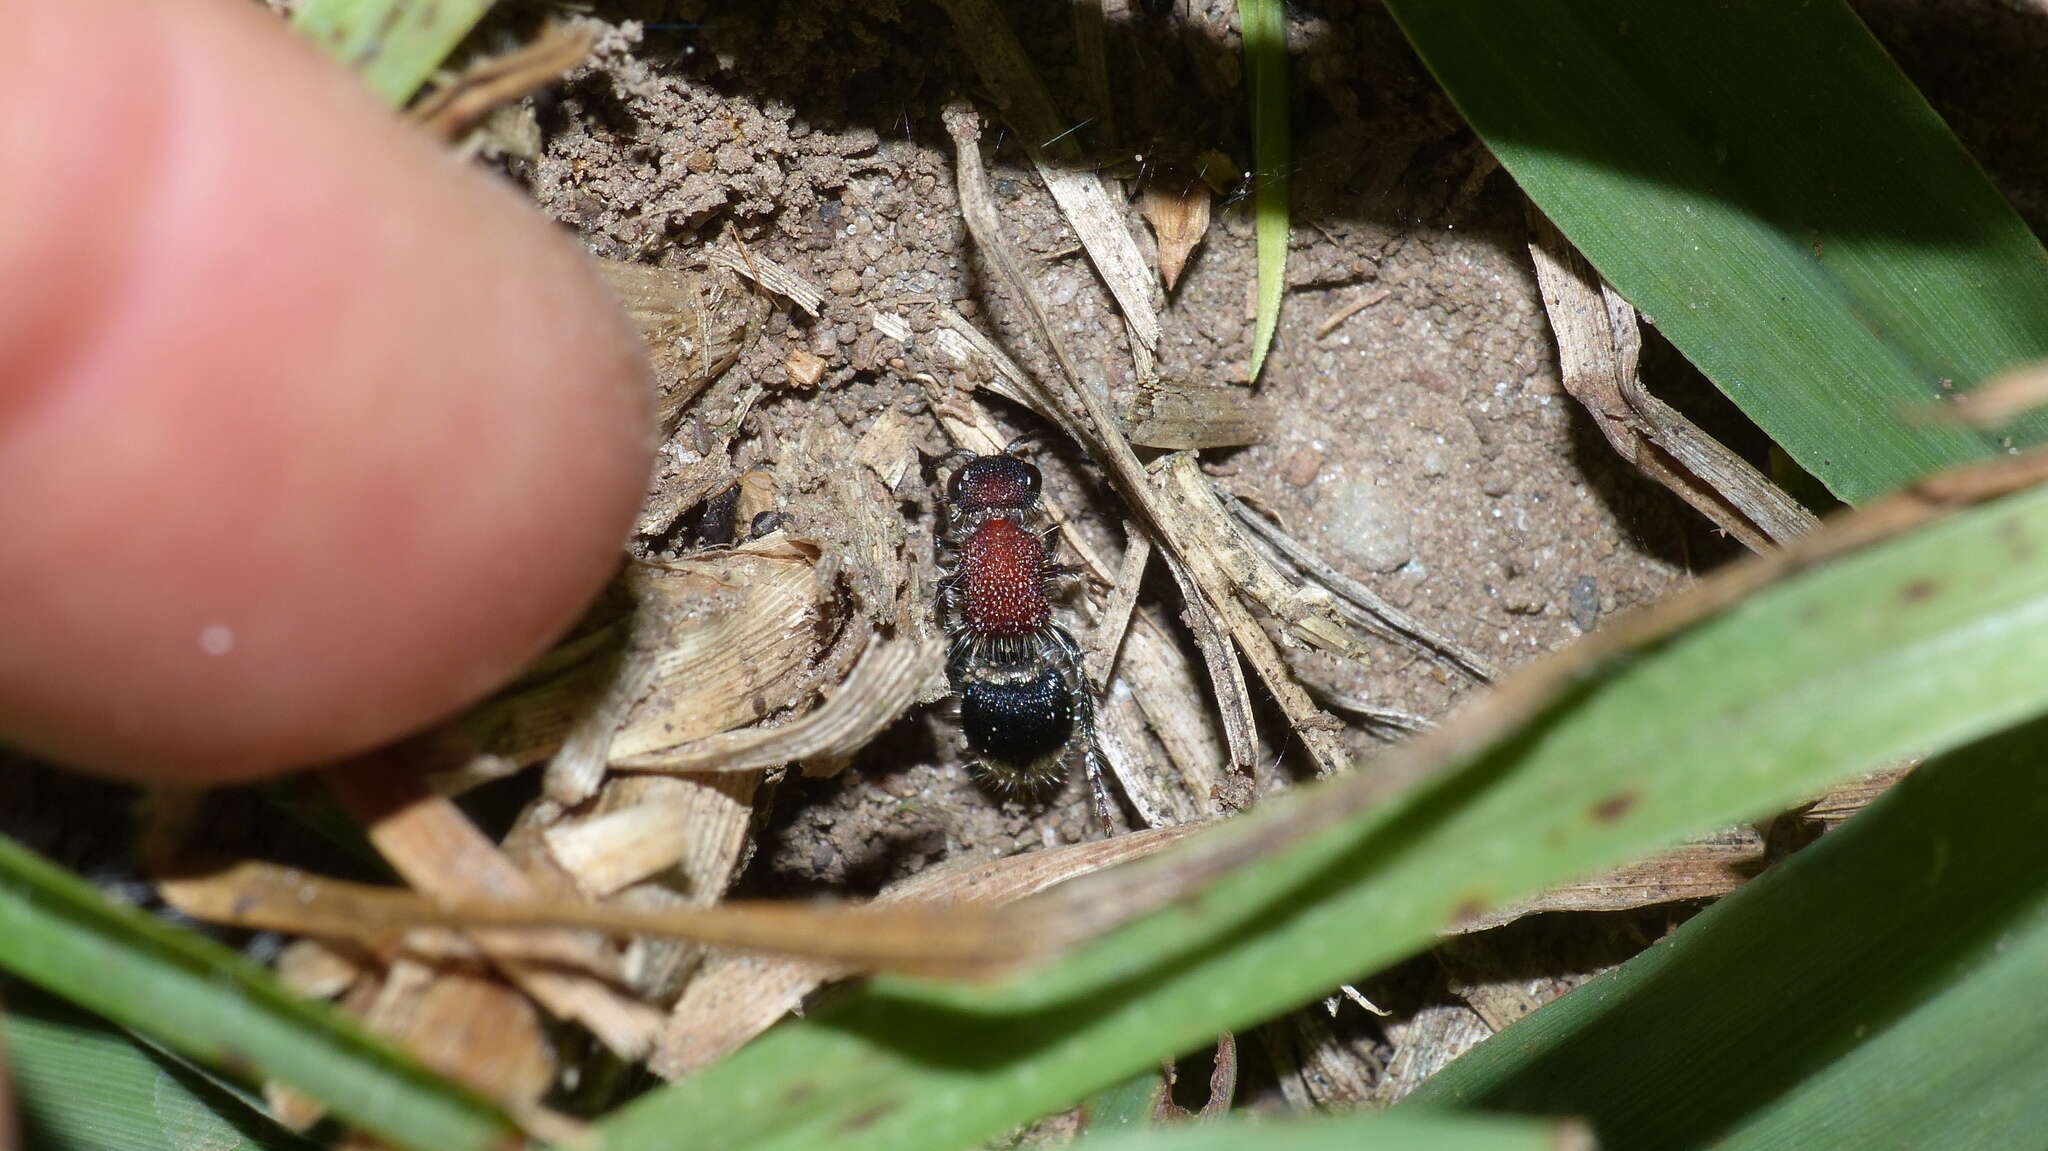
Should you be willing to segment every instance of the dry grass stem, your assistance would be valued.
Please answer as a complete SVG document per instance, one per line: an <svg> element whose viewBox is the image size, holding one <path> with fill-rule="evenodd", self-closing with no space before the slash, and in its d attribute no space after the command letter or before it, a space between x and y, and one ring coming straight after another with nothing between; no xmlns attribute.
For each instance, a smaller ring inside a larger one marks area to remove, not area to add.
<svg viewBox="0 0 2048 1151"><path fill-rule="evenodd" d="M715 959L676 1004L651 1065L656 1072L670 1079L711 1064L745 1043L797 1007L819 985L857 973L853 966L814 959L725 956ZM1108 840L1076 844L992 861L940 865L907 879L879 895L875 905L920 904L943 908L966 901L989 906L1009 904L1069 880L1158 852L1197 830L1193 825L1138 832Z"/></svg>
<svg viewBox="0 0 2048 1151"><path fill-rule="evenodd" d="M479 62L449 84L425 96L407 112L408 119L446 142L457 140L479 125L493 109L554 83L582 63L596 44L596 33L588 27L569 28L550 24L530 43L510 53Z"/></svg>
<svg viewBox="0 0 2048 1151"><path fill-rule="evenodd" d="M713 267L744 276L765 291L784 298L813 318L818 315L824 299L823 291L801 274L786 266L750 250L719 248L710 252L709 261Z"/></svg>
<svg viewBox="0 0 2048 1151"><path fill-rule="evenodd" d="M1343 770L1349 762L1336 735L1343 725L1316 706L1271 639L1245 605L1240 593L1258 601L1278 618L1287 633L1328 651L1363 659L1363 646L1328 606L1277 578L1250 548L1242 545L1191 453L1175 453L1153 464L1154 488L1166 512L1195 545L1188 548L1187 575L1199 594L1187 598L1215 604L1219 622L1281 709L1321 775Z"/></svg>
<svg viewBox="0 0 2048 1151"><path fill-rule="evenodd" d="M1129 326L1134 349L1149 355L1157 346L1162 332L1152 295L1151 274L1120 209L1094 172L1078 162L1074 144L1062 117L1003 12L990 0L941 0L952 19L958 40L1029 154L1041 178L1082 243Z"/></svg>

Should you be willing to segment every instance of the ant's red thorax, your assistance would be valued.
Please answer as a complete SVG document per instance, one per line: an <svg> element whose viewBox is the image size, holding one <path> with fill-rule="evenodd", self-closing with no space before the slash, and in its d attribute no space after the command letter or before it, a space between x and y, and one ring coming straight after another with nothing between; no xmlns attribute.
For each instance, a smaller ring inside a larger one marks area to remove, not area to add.
<svg viewBox="0 0 2048 1151"><path fill-rule="evenodd" d="M1046 554L1040 538L1008 517L991 517L976 526L963 544L960 564L963 577L965 627L972 634L986 638L1028 636L1050 623L1051 608L1044 589Z"/></svg>

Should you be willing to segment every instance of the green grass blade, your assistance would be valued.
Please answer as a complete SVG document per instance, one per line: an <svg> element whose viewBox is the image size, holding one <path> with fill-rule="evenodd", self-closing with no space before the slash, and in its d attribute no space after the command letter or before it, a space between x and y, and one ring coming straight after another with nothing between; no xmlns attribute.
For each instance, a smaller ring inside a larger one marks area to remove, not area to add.
<svg viewBox="0 0 2048 1151"><path fill-rule="evenodd" d="M101 1151L311 1151L316 1145L285 1129L187 1069L164 1061L117 1027L19 985L6 993L5 1041L26 1147L91 1149Z"/></svg>
<svg viewBox="0 0 2048 1151"><path fill-rule="evenodd" d="M279 986L268 971L193 932L177 929L141 911L113 903L86 883L0 836L0 967L201 1062L243 1073L273 1077L327 1103L336 1114L401 1146L437 1151L498 1150L516 1129L499 1110L433 1075L323 1004L304 1001Z"/></svg>
<svg viewBox="0 0 2048 1151"><path fill-rule="evenodd" d="M1272 1122L1227 1121L1185 1124L1107 1137L1090 1137L1075 1145L1083 1151L1243 1151L1246 1147L1267 1151L1561 1151L1586 1146L1575 1124L1416 1114L1410 1115L1359 1114Z"/></svg>
<svg viewBox="0 0 2048 1151"><path fill-rule="evenodd" d="M1087 1119L1087 1131L1092 1136L1144 1129L1152 1126L1156 1107L1165 1090L1164 1074L1154 1068L1149 1068L1133 1078L1093 1093L1084 1103Z"/></svg>
<svg viewBox="0 0 2048 1151"><path fill-rule="evenodd" d="M1253 208L1255 225L1257 276L1255 323L1248 378L1257 381L1275 336L1285 285L1285 268L1288 248L1291 144L1287 73L1286 25L1283 0L1238 0L1252 119L1254 160Z"/></svg>
<svg viewBox="0 0 2048 1151"><path fill-rule="evenodd" d="M1841 0L1644 4L1634 0L1389 0L1388 6L1454 101L1527 194L1617 288L1751 418L1835 494L1854 503L1936 468L2000 451L2000 436L1901 418L1944 395L1943 379L1962 390L2011 365L2048 356L2048 256L1954 138ZM2048 436L2048 420L2032 418L2013 429L2022 444Z"/></svg>
<svg viewBox="0 0 2048 1151"><path fill-rule="evenodd" d="M2039 1145L2048 1116L2048 901L2048 794L2040 787L2048 724L2037 722L1949 755L1906 780L1863 815L1685 925L1668 940L1484 1044L1424 1085L1408 1105L1586 1113L1608 1146L1655 1149L1712 1147L1748 1151L1813 1147L1988 1149Z"/></svg>
<svg viewBox="0 0 2048 1151"><path fill-rule="evenodd" d="M1686 834L1768 812L1839 777L1911 753L1956 746L2048 710L2048 568L2032 556L2048 533L2048 489L2024 493L1800 576L1593 677L1528 728L1485 749L1424 789L1325 834L1269 855L1177 906L1135 924L1030 978L986 990L877 979L831 1008L775 1030L732 1058L637 1102L605 1124L608 1151L652 1150L685 1125L709 1144L752 1147L949 1148L972 1144L1233 1030L1261 1021L1424 947L1460 915L1659 849ZM1271 805L1203 835L1249 835L1287 809ZM1318 788L1304 788L1290 802L1318 803Z"/></svg>
<svg viewBox="0 0 2048 1151"><path fill-rule="evenodd" d="M405 104L490 8L493 0L303 0L293 16L294 23L343 64L359 72L376 95L395 106Z"/></svg>

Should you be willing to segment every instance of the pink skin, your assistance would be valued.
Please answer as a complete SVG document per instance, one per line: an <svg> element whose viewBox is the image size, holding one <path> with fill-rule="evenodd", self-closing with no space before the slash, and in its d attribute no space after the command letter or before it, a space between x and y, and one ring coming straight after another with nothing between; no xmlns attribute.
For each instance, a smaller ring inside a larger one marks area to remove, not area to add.
<svg viewBox="0 0 2048 1151"><path fill-rule="evenodd" d="M98 772L180 783L242 778L338 758L388 741L480 698L546 647L613 570L647 471L651 416L635 338L569 240L494 179L449 160L255 4L217 0L12 0L0 46L0 147L8 174L0 182L0 739Z"/></svg>

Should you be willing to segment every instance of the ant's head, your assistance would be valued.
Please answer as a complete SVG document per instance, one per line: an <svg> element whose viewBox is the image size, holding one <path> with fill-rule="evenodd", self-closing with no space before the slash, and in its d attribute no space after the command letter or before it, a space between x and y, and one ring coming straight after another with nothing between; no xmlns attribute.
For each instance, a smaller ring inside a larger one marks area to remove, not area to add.
<svg viewBox="0 0 2048 1151"><path fill-rule="evenodd" d="M971 512L1026 508L1038 501L1041 484L1040 472L1034 465L1009 454L976 456L959 468L950 481L950 500L960 511Z"/></svg>

